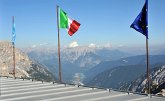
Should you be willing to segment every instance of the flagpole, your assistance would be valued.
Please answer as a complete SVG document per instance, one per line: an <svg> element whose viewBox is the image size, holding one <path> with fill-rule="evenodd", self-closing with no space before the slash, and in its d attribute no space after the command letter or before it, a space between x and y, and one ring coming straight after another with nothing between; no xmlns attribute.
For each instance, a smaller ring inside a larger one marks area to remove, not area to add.
<svg viewBox="0 0 165 101"><path fill-rule="evenodd" d="M13 75L15 79L15 48L14 43L12 43L13 45Z"/></svg>
<svg viewBox="0 0 165 101"><path fill-rule="evenodd" d="M147 28L146 42L146 51L147 65L147 74L148 88L148 94L150 97L151 91L151 81L149 80L151 80L150 76L150 72L149 61L149 54L148 41L148 30ZM147 26L146 26L148 29L148 0L144 1L146 2L146 11L147 9L146 16L146 22Z"/></svg>
<svg viewBox="0 0 165 101"><path fill-rule="evenodd" d="M57 10L57 22L58 36L58 55L59 69L59 82L62 82L62 70L61 72L62 68L61 70L61 64L60 51L60 35L59 22L59 10L58 12L59 6L58 5L56 6Z"/></svg>
<svg viewBox="0 0 165 101"><path fill-rule="evenodd" d="M130 27L141 33L146 36L146 58L147 62L146 60L147 68L147 72L146 70L147 74L146 72L147 85L148 86L147 88L147 92L149 96L151 94L150 79L150 75L149 60L149 56L148 41L148 0L146 0L144 5L141 11L134 21L131 25Z"/></svg>
<svg viewBox="0 0 165 101"><path fill-rule="evenodd" d="M150 80L150 74L149 61L149 54L148 50L149 52L148 45L148 38L146 36L146 52L147 66L147 71L146 78L147 76L148 85L147 83L148 87L147 89L149 96L151 93Z"/></svg>
<svg viewBox="0 0 165 101"><path fill-rule="evenodd" d="M13 50L13 75L16 80L15 73L15 49L14 42L12 42ZM12 18L13 23L14 25L14 15Z"/></svg>

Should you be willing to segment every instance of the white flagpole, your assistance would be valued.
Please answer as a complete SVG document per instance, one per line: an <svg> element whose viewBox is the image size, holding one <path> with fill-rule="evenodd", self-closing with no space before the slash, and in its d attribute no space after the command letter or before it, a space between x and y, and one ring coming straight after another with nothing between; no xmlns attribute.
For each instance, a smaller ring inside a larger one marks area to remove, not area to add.
<svg viewBox="0 0 165 101"><path fill-rule="evenodd" d="M62 82L62 73L61 64L60 51L60 34L59 21L59 6L58 5L56 6L57 10L57 22L58 36L58 55L59 69L59 82Z"/></svg>

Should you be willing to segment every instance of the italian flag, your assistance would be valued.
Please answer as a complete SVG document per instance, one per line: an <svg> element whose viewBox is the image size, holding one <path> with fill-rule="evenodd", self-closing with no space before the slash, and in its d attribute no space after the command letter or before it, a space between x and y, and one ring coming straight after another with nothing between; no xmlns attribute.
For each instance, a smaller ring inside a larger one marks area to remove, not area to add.
<svg viewBox="0 0 165 101"><path fill-rule="evenodd" d="M68 30L68 34L71 36L79 29L80 25L80 23L73 19L68 17L66 13L61 9L60 10L60 26L59 24L60 28L64 28Z"/></svg>

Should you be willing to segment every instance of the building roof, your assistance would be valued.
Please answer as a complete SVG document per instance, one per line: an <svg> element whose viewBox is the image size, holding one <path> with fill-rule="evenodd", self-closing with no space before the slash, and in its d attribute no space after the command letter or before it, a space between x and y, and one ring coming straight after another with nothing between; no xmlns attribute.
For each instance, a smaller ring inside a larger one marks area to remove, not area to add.
<svg viewBox="0 0 165 101"><path fill-rule="evenodd" d="M159 97L154 96L150 98L148 96L144 95L134 94L132 93L122 92L111 90L110 91L105 89L94 88L79 86L64 84L48 82L35 81L29 80L17 79L2 77L0 79L0 86L1 92L0 101L165 101L165 98Z"/></svg>

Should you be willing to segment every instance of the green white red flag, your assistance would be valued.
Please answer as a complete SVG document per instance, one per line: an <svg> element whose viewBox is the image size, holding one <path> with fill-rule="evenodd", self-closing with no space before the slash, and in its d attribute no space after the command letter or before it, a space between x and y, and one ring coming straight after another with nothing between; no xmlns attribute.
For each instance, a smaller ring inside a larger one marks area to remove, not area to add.
<svg viewBox="0 0 165 101"><path fill-rule="evenodd" d="M68 30L68 34L71 36L79 29L80 25L80 23L73 19L69 17L68 16L61 8L60 11L60 22L59 26L60 28L64 28Z"/></svg>

